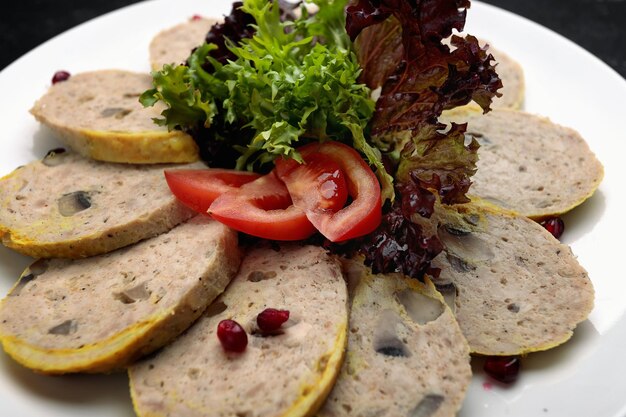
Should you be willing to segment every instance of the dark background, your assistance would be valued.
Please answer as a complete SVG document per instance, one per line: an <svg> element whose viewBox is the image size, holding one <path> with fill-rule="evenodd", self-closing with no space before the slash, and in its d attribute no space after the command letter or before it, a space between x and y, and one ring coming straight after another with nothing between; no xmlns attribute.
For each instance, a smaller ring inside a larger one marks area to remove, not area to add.
<svg viewBox="0 0 626 417"><path fill-rule="evenodd" d="M626 1L626 0L485 0L485 2L495 5L531 19L561 34L582 46L604 61L626 78ZM11 3L11 7L0 13L0 70L29 50L50 38L82 22L137 1L127 0L23 0Z"/></svg>

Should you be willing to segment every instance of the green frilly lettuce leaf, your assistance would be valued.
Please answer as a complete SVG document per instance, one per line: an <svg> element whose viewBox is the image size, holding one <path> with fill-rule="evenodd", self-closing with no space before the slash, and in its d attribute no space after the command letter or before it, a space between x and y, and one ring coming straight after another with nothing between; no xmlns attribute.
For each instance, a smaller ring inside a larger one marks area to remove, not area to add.
<svg viewBox="0 0 626 417"><path fill-rule="evenodd" d="M161 70L153 73L154 87L141 97L143 105L152 105L157 101L165 102L167 108L156 122L169 128L189 129L201 125L215 130L216 136L228 138L224 132L230 132L232 124L238 124L253 134L245 140L234 139L232 144L241 154L236 163L236 168L251 170L280 156L292 157L299 160L296 147L312 141L336 140L349 144L362 153L375 170L381 182L385 198L393 198L392 177L387 174L382 164L380 151L368 142L366 128L375 108L369 88L358 80L361 70L350 40L345 30L345 0L314 0L320 11L312 15L302 6L300 19L283 21L278 3L265 0L245 0L240 10L253 17L253 35L234 44L227 40L226 45L234 58L223 64L210 56L216 45L205 44L194 51L188 60L188 66L166 66Z"/></svg>

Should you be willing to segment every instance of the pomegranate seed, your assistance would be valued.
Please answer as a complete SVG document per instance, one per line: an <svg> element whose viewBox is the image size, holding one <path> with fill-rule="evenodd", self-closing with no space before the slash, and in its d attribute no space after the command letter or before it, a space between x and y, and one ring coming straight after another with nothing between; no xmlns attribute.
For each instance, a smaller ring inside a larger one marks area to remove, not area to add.
<svg viewBox="0 0 626 417"><path fill-rule="evenodd" d="M192 21L196 21L204 19L203 18L202 16L198 14L194 14L191 19Z"/></svg>
<svg viewBox="0 0 626 417"><path fill-rule="evenodd" d="M270 332L278 330L289 318L290 314L288 310L281 310L270 308L265 309L265 310L258 314L257 319L257 324L260 329L264 332Z"/></svg>
<svg viewBox="0 0 626 417"><path fill-rule="evenodd" d="M223 347L226 351L237 352L243 352L246 348L248 341L247 335L243 327L236 322L237 321L226 319L228 320L223 320L218 324L217 335Z"/></svg>
<svg viewBox="0 0 626 417"><path fill-rule="evenodd" d="M53 75L52 80L52 84L56 84L56 83L68 80L70 77L70 73L66 71L58 71Z"/></svg>
<svg viewBox="0 0 626 417"><path fill-rule="evenodd" d="M543 227L551 233L555 238L559 239L563 233L565 228L564 221L560 218L556 217L554 218L546 219L540 223Z"/></svg>
<svg viewBox="0 0 626 417"><path fill-rule="evenodd" d="M496 380L505 383L511 383L515 381L519 375L520 365L520 361L519 357L513 356L491 356L486 358L483 368L487 374Z"/></svg>

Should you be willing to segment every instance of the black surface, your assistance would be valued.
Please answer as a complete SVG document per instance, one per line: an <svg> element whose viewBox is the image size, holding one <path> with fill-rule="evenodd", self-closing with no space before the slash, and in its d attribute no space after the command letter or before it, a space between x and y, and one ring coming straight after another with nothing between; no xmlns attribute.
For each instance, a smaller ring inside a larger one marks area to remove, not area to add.
<svg viewBox="0 0 626 417"><path fill-rule="evenodd" d="M597 56L626 78L626 0L482 0L486 3L492 4L525 17L547 27L573 41Z"/></svg>
<svg viewBox="0 0 626 417"><path fill-rule="evenodd" d="M531 19L561 34L577 43L597 56L626 78L626 0L485 0L485 2L495 5ZM24 0L11 3L9 9L0 14L0 69L4 67L29 50L50 38L82 22L137 1L127 0ZM206 4L210 5L211 0L206 0Z"/></svg>

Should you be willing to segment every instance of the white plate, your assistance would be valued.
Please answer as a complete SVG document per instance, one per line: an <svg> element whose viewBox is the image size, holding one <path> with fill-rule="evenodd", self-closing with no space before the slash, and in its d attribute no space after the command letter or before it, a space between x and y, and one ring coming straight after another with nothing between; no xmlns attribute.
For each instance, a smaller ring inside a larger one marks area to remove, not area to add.
<svg viewBox="0 0 626 417"><path fill-rule="evenodd" d="M594 197L565 218L567 227L565 238L588 271L596 289L596 306L588 321L579 326L572 341L561 347L525 358L520 380L512 386L490 385L478 366L460 417L542 416L561 417L626 417L626 361L623 357L626 346L625 292L626 288L621 241L626 235L623 213L626 205L626 136L622 125L626 119L626 82L603 63L579 47L539 25L494 7L474 2L468 17L467 31L488 40L520 62L526 71L527 90L526 110L551 117L555 121L579 130L607 169L605 179ZM19 165L40 157L56 144L27 112L35 100L48 89L50 79L55 70L66 69L73 73L94 69L117 68L141 71L149 71L147 47L152 36L160 30L185 20L196 13L219 16L231 10L229 0L155 0L134 5L90 21L47 42L16 61L0 73L0 119L3 125L0 148L0 174L6 174ZM133 417L125 375L49 377L36 375L11 361L5 354L0 353L0 415L12 417L65 417L80 416ZM30 260L0 247L0 293L5 294Z"/></svg>

